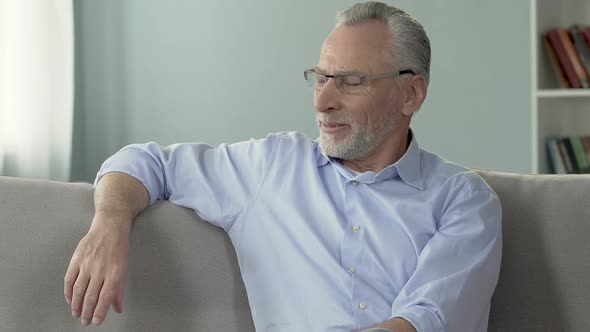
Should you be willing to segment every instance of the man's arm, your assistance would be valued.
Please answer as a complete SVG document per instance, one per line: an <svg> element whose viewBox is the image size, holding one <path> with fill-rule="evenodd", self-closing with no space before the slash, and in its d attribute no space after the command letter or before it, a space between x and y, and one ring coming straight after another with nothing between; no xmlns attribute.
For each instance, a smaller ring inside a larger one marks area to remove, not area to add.
<svg viewBox="0 0 590 332"><path fill-rule="evenodd" d="M372 326L371 328L360 331L361 332L383 332L387 331L394 332L416 332L415 328L407 321L398 317L394 318L379 324Z"/></svg>
<svg viewBox="0 0 590 332"><path fill-rule="evenodd" d="M104 162L96 178L95 204L96 212L88 233L80 242L74 253L64 280L64 291L66 299L71 305L74 317L82 316L82 323L86 325L93 321L98 325L103 321L111 303L117 312L121 313L128 266L129 239L133 219L145 208L160 199L168 200L173 204L192 209L203 219L228 231L254 196L265 176L269 158L277 146L295 141L284 135L269 135L266 139L254 140L227 145L223 144L216 148L204 143L194 143L176 144L163 147L154 142L128 145Z"/></svg>
<svg viewBox="0 0 590 332"><path fill-rule="evenodd" d="M82 238L74 252L64 279L64 292L67 303L71 305L72 315L76 317L81 317L82 324L87 325L91 322L96 325L103 322L111 304L117 313L123 312L122 300L126 284L126 279L128 268L129 239L133 219L149 205L149 195L147 190L138 180L131 176L120 172L111 172L102 177L96 186L94 195L95 213L90 229L86 236Z"/></svg>
<svg viewBox="0 0 590 332"><path fill-rule="evenodd" d="M472 172L464 176L455 178L457 190L452 190L446 195L448 199L438 223L438 229L422 250L415 270L394 301L391 316L403 318L412 324L418 332L435 331L469 332L481 329L483 322L489 314L490 300L498 280L500 267L502 242L501 227L501 208L499 199L489 187Z"/></svg>

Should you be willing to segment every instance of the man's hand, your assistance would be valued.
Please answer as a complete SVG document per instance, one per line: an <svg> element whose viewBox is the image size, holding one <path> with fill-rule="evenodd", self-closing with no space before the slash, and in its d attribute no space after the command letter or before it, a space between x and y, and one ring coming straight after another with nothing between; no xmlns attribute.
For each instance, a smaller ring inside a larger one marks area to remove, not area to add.
<svg viewBox="0 0 590 332"><path fill-rule="evenodd" d="M413 325L404 319L399 317L396 317L389 320L373 326L368 329L360 331L358 332L384 332L388 331L403 332L417 332Z"/></svg>
<svg viewBox="0 0 590 332"><path fill-rule="evenodd" d="M123 300L128 270L129 240L131 229L131 221L121 219L129 219L131 216L108 216L97 212L94 218L90 230L80 241L73 255L64 279L64 292L67 303L71 305L72 314L75 318L80 317L83 325L93 324L98 325L103 322L111 305L118 314L123 312Z"/></svg>

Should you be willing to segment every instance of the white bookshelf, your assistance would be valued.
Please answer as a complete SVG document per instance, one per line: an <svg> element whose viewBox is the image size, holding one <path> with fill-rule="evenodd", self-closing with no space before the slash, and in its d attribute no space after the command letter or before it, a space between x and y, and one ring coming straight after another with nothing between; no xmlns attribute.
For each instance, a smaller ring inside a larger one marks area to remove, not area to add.
<svg viewBox="0 0 590 332"><path fill-rule="evenodd" d="M574 24L581 24L590 25L590 0L531 0L531 41L532 59L531 63L532 101L532 173L548 173L550 168L547 159L545 140L550 136L590 135L590 89L560 89L545 52L541 37L544 32L553 28L560 27L568 28Z"/></svg>
<svg viewBox="0 0 590 332"><path fill-rule="evenodd" d="M559 98L580 97L585 98L590 97L590 89L538 89L536 93L537 93L537 98Z"/></svg>

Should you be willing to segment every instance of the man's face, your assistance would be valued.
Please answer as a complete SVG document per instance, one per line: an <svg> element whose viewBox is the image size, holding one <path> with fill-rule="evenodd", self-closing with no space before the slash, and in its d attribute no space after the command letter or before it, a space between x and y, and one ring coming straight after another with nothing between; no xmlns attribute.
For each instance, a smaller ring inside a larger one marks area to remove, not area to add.
<svg viewBox="0 0 590 332"><path fill-rule="evenodd" d="M314 105L320 132L320 148L329 156L347 160L362 159L375 150L393 131L399 122L400 116L400 104L398 96L399 87L396 76L371 81L357 93L344 93L337 89L334 79L329 79L323 87L314 89ZM352 73L364 75L373 75L393 72L393 59L389 52L390 35L386 25L379 22L368 22L353 26L338 26L326 40L320 54L318 70L328 74Z"/></svg>

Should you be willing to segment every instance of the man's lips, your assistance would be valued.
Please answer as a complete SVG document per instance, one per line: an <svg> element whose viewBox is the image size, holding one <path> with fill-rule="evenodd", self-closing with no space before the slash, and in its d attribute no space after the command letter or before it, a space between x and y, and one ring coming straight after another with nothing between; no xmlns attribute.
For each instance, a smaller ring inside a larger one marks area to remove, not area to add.
<svg viewBox="0 0 590 332"><path fill-rule="evenodd" d="M337 123L331 122L333 123L328 123L320 122L320 128L324 133L333 134L340 132L344 130L349 127L349 126L345 124Z"/></svg>

